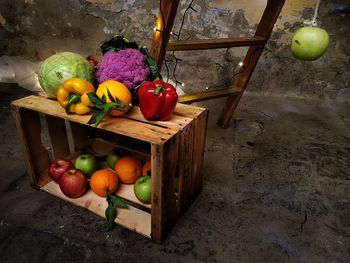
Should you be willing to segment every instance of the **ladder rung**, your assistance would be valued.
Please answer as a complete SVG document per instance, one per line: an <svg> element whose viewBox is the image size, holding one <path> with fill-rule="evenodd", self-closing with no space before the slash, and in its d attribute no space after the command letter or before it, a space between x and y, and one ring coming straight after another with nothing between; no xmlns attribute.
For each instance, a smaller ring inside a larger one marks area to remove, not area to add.
<svg viewBox="0 0 350 263"><path fill-rule="evenodd" d="M178 97L178 102L183 103L187 103L201 101L205 100L218 98L235 94L239 95L237 94L241 93L241 91L238 87L233 87L235 88L224 88L218 89L218 88L204 92L200 92L186 95L182 95Z"/></svg>
<svg viewBox="0 0 350 263"><path fill-rule="evenodd" d="M207 39L189 40L173 41L169 41L166 49L167 51L190 50L215 49L222 48L236 47L247 46L262 45L266 43L266 40L262 37L246 37L242 38L234 38L212 39Z"/></svg>

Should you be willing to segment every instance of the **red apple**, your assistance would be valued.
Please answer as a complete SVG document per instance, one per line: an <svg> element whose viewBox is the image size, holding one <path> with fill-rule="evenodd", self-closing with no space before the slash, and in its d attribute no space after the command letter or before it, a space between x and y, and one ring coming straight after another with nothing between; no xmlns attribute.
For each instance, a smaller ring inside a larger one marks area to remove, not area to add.
<svg viewBox="0 0 350 263"><path fill-rule="evenodd" d="M68 197L72 198L76 198L82 196L85 192L87 188L87 180L84 174L80 170L76 169L71 169L67 171L61 176L61 177L59 181L59 185L62 192Z"/></svg>
<svg viewBox="0 0 350 263"><path fill-rule="evenodd" d="M70 169L73 169L74 167L73 163L71 161L64 159L58 159L53 162L50 165L48 169L48 174L51 180L52 180L57 183L59 182L59 180L63 174L65 172Z"/></svg>

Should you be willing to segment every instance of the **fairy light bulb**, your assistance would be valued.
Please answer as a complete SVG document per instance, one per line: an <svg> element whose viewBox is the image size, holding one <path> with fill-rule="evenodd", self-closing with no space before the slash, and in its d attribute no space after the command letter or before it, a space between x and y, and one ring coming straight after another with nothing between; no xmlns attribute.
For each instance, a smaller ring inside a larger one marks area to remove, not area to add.
<svg viewBox="0 0 350 263"><path fill-rule="evenodd" d="M184 87L185 85L185 83L181 83L181 86Z"/></svg>
<svg viewBox="0 0 350 263"><path fill-rule="evenodd" d="M241 61L238 63L239 67L242 67L243 66L243 62Z"/></svg>

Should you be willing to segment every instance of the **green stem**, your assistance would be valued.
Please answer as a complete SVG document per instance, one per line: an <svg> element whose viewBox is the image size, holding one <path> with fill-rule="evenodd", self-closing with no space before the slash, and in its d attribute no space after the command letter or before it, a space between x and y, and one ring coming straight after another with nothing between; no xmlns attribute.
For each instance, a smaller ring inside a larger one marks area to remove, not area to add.
<svg viewBox="0 0 350 263"><path fill-rule="evenodd" d="M67 104L65 109L67 114L71 114L70 110L70 106L73 104L77 104L79 102L80 98L80 96L79 95L75 93L71 93L69 97L69 100Z"/></svg>
<svg viewBox="0 0 350 263"><path fill-rule="evenodd" d="M157 86L156 84L156 87L154 91L154 95L157 96L158 96L161 91L165 91L165 89L162 85L158 84Z"/></svg>

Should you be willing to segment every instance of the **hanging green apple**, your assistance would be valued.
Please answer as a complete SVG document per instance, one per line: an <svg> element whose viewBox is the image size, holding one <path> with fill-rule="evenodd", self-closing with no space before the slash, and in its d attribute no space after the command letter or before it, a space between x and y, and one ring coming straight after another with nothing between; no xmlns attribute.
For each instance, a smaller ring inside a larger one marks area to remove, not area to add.
<svg viewBox="0 0 350 263"><path fill-rule="evenodd" d="M329 42L329 37L327 32L323 29L316 27L306 26L308 27L303 27L297 30L294 34L292 38L291 49L294 57L298 59L305 60L315 60L322 56L326 52Z"/></svg>

